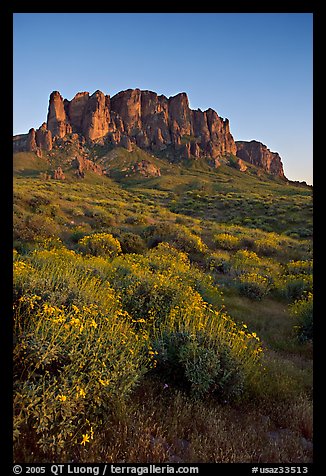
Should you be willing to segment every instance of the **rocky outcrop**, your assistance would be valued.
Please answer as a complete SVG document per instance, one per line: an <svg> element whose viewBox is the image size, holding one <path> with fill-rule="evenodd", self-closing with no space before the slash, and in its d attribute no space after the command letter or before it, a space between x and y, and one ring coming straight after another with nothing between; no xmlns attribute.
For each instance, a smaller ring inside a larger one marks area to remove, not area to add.
<svg viewBox="0 0 326 476"><path fill-rule="evenodd" d="M120 92L111 98L98 91L90 96L88 92L78 92L71 101L64 100L58 91L54 91L50 96L47 124L47 129L51 132L53 140L61 138L70 133L79 133L89 142L93 142L103 138L115 145L121 145L131 151L133 142L140 148L156 151L161 151L171 146L176 158L197 158L201 157L216 158L235 153L236 149L235 143L229 129L229 122L219 117L217 113L211 109L203 112L199 110L195 111L190 109L187 95L183 92L169 98L151 91L136 89L130 89Z"/></svg>
<svg viewBox="0 0 326 476"><path fill-rule="evenodd" d="M72 100L63 99L58 91L51 92L47 120L38 130L31 129L28 134L14 137L14 151L26 151L51 150L56 141L77 135L80 146L89 145L95 142L101 144L107 143L116 146L121 146L132 152L134 145L148 151L161 152L165 151L170 160L205 158L210 165L216 168L220 166L222 159L237 156L239 160L237 168L242 171L246 170L246 162L256 165L271 174L284 177L282 162L278 154L272 152L264 145L256 141L247 142L241 141L236 143L230 131L229 120L221 117L211 107L205 111L190 109L187 95L183 92L169 98L151 91L136 89L127 89L111 97L98 90L91 95L87 92L78 92Z"/></svg>
<svg viewBox="0 0 326 476"><path fill-rule="evenodd" d="M37 150L36 137L36 133L34 128L31 128L27 136L27 142L26 146L28 151L35 151Z"/></svg>
<svg viewBox="0 0 326 476"><path fill-rule="evenodd" d="M72 167L77 169L76 171L76 175L80 178L84 178L85 176L85 172L90 171L91 171L99 175L103 175L104 174L103 170L101 166L86 158L77 156L73 159L72 163Z"/></svg>
<svg viewBox="0 0 326 476"><path fill-rule="evenodd" d="M109 97L106 97L101 91L97 91L92 95L90 96L83 110L82 124L82 128L84 137L88 140L93 141L106 136L109 131L110 115L109 108L110 102Z"/></svg>
<svg viewBox="0 0 326 476"><path fill-rule="evenodd" d="M206 111L204 112L199 109L197 110L193 110L192 113L193 133L195 137L197 137L201 145L201 148L204 149L210 140L211 139L207 121L207 115Z"/></svg>
<svg viewBox="0 0 326 476"><path fill-rule="evenodd" d="M146 160L143 160L137 163L136 163L132 166L131 171L134 173L138 173L144 176L145 177L154 177L161 176L161 173L159 168L157 167L152 163Z"/></svg>
<svg viewBox="0 0 326 476"><path fill-rule="evenodd" d="M132 143L129 137L125 135L121 136L119 144L120 145L129 151L129 152L132 151Z"/></svg>
<svg viewBox="0 0 326 476"><path fill-rule="evenodd" d="M65 176L61 167L60 166L56 168L53 174L53 179L58 180L64 180L65 178Z"/></svg>
<svg viewBox="0 0 326 476"><path fill-rule="evenodd" d="M42 150L50 151L52 148L52 136L51 132L46 129L46 125L44 122L41 127L35 131L32 127L27 134L18 135L13 137L13 152L21 152L25 151L30 152L35 152L40 157L42 156L41 151Z"/></svg>
<svg viewBox="0 0 326 476"><path fill-rule="evenodd" d="M168 107L170 123L171 133L172 137L188 135L192 135L193 129L191 119L191 114L188 99L186 93L181 93L169 98Z"/></svg>
<svg viewBox="0 0 326 476"><path fill-rule="evenodd" d="M194 142L193 141L190 145L190 152L193 157L198 158L199 158L200 154L200 148L198 143Z"/></svg>
<svg viewBox="0 0 326 476"><path fill-rule="evenodd" d="M246 166L243 160L239 158L238 157L237 166L238 164L238 168L241 172L245 172L248 168L247 164Z"/></svg>
<svg viewBox="0 0 326 476"><path fill-rule="evenodd" d="M47 128L52 134L53 138L61 138L68 134L72 132L72 126L67 120L64 102L62 96L58 91L53 91L50 96L48 113L47 120ZM67 108L67 102L66 105Z"/></svg>
<svg viewBox="0 0 326 476"><path fill-rule="evenodd" d="M13 153L25 151L27 150L27 140L28 134L21 134L13 136Z"/></svg>
<svg viewBox="0 0 326 476"><path fill-rule="evenodd" d="M15 136L14 135L13 142L13 151L16 152L21 152L25 151L30 152L36 152L38 147L37 148L36 137L36 133L34 128L31 128L28 133L29 134L23 134Z"/></svg>
<svg viewBox="0 0 326 476"><path fill-rule="evenodd" d="M35 137L36 142L37 146L38 147L43 150L49 151L52 150L52 135L51 130L50 132L47 128L46 122L45 124L44 122L40 128L36 130Z"/></svg>
<svg viewBox="0 0 326 476"><path fill-rule="evenodd" d="M70 123L74 131L78 133L84 133L83 126L83 122L85 110L87 104L89 99L89 92L79 92L75 96L70 102L68 101L66 108Z"/></svg>
<svg viewBox="0 0 326 476"><path fill-rule="evenodd" d="M249 142L243 141L237 141L236 143L237 151L235 155L244 161L252 164L265 170L269 174L285 178L284 173L283 166L281 158L278 153L270 151L267 146L257 141L254 140Z"/></svg>
<svg viewBox="0 0 326 476"><path fill-rule="evenodd" d="M221 165L221 163L219 159L217 158L212 159L214 158L211 159L210 158L208 162L211 167L216 169L220 167Z"/></svg>
<svg viewBox="0 0 326 476"><path fill-rule="evenodd" d="M141 130L141 91L138 89L128 89L117 94L111 98L111 108L115 113L119 115L123 122L124 127L124 131L129 135L134 135L136 130Z"/></svg>

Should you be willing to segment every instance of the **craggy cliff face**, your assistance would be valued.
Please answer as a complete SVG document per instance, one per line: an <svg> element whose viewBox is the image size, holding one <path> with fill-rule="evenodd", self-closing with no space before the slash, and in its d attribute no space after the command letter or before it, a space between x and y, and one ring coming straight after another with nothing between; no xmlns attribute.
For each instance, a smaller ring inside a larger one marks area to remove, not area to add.
<svg viewBox="0 0 326 476"><path fill-rule="evenodd" d="M125 146L131 150L132 142L141 148L156 151L166 149L169 145L176 158L204 157L215 158L237 153L234 140L229 130L229 122L220 118L216 112L211 109L204 112L199 110L195 111L190 109L187 95L184 92L169 98L150 91L142 91L138 89L128 89L117 94L111 98L98 91L91 95L87 92L80 92L70 101L62 98L61 94L57 91L51 92L46 125L41 127L37 132L33 131L31 137L22 136L15 141L15 149L34 151L38 148L51 150L53 141L72 133L79 133L88 141L106 140L112 144Z"/></svg>
<svg viewBox="0 0 326 476"><path fill-rule="evenodd" d="M267 146L259 142L253 140L249 142L243 141L237 141L236 144L237 150L236 155L241 159L252 164L262 168L267 172L273 175L285 178L284 174L283 165L280 157L278 153L272 152L267 148Z"/></svg>
<svg viewBox="0 0 326 476"><path fill-rule="evenodd" d="M14 151L32 151L41 156L42 150L51 150L55 141L73 133L79 135L80 139L90 143L94 142L107 143L124 147L131 152L134 144L143 149L154 152L165 151L168 157L178 159L186 159L204 157L212 167L219 167L221 158L236 155L242 160L263 168L268 173L284 177L282 162L278 154L270 152L268 148L259 142L235 142L230 131L228 119L223 119L211 108L205 111L190 109L187 93L181 93L169 98L151 91L136 89L130 89L120 92L111 98L100 91L96 91L91 95L87 92L78 92L72 100L63 99L58 91L51 92L49 103L47 121L37 130L32 129L26 134L14 137Z"/></svg>

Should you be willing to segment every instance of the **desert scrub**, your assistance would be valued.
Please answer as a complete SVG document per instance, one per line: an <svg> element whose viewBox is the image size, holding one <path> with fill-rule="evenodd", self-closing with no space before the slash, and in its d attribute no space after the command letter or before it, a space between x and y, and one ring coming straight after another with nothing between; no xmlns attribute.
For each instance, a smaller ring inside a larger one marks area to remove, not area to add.
<svg viewBox="0 0 326 476"><path fill-rule="evenodd" d="M166 243L160 243L157 247L150 250L144 255L126 255L115 258L107 272L107 277L116 291L121 297L123 305L128 312L137 319L156 320L163 322L169 315L170 310L188 300L192 302L193 296L199 295L206 300L218 306L222 306L221 293L212 283L212 278L190 264L187 254L179 251Z"/></svg>
<svg viewBox="0 0 326 476"><path fill-rule="evenodd" d="M161 223L163 224L154 225L147 228L144 234L147 239L149 247L154 247L162 242L166 242L178 249L191 255L201 254L207 252L207 246L203 243L202 239L191 231L184 225L168 223Z"/></svg>
<svg viewBox="0 0 326 476"><path fill-rule="evenodd" d="M231 318L223 312L214 310L198 297L193 303L177 307L171 311L170 319L166 321L165 325L155 328L153 348L156 352L157 367L154 371L173 385L180 385L191 392L195 397L203 397L209 394L215 395L218 399L227 400L239 397L246 386L250 387L251 380L257 377L260 370L259 361L262 352L262 348L258 336L247 332L246 326L237 326Z"/></svg>
<svg viewBox="0 0 326 476"><path fill-rule="evenodd" d="M267 295L270 290L270 280L266 277L256 273L252 272L250 273L246 273L242 274L236 278L236 285L238 289L240 294L247 297L251 299L258 300L262 299L266 295Z"/></svg>
<svg viewBox="0 0 326 476"><path fill-rule="evenodd" d="M13 293L14 299L16 296L20 296L29 289L29 280L31 276L35 271L33 267L27 262L22 259L14 252L13 273Z"/></svg>
<svg viewBox="0 0 326 476"><path fill-rule="evenodd" d="M275 290L276 294L292 302L299 299L307 292L313 292L313 279L312 275L308 274L295 274L289 274L281 275L275 284Z"/></svg>
<svg viewBox="0 0 326 476"><path fill-rule="evenodd" d="M28 200L28 204L33 212L40 213L44 212L48 206L51 202L51 200L43 195L35 195L30 199Z"/></svg>
<svg viewBox="0 0 326 476"><path fill-rule="evenodd" d="M229 272L231 268L231 259L228 253L223 251L217 252L212 253L207 257L205 261L206 268L207 270L215 272L225 274Z"/></svg>
<svg viewBox="0 0 326 476"><path fill-rule="evenodd" d="M103 256L112 257L117 255L121 252L121 248L120 243L112 234L106 233L97 233L85 236L82 239L78 241L79 249L83 254L90 254L96 256Z"/></svg>
<svg viewBox="0 0 326 476"><path fill-rule="evenodd" d="M14 336L15 340L14 353L14 432L15 446L22 445L27 437L45 454L60 457L70 453L73 447L92 443L93 435L100 431L107 418L120 407L152 361L147 352L147 336L140 333L136 335L120 307L118 301L105 312L101 312L96 305L66 307L49 304L36 295L23 295L14 304Z"/></svg>
<svg viewBox="0 0 326 476"><path fill-rule="evenodd" d="M39 214L27 214L27 212L23 218L14 215L13 227L14 239L19 240L25 242L31 242L36 241L41 238L56 237L60 232L60 227L56 221L52 218L48 216Z"/></svg>
<svg viewBox="0 0 326 476"><path fill-rule="evenodd" d="M112 305L117 298L109 282L101 277L100 273L94 273L90 263L95 257L86 257L65 248L60 249L42 250L35 250L31 255L20 261L19 268L14 266L14 275L13 286L14 296L20 296L27 291L40 295L42 299L54 305L85 305L97 303L101 310L104 310Z"/></svg>
<svg viewBox="0 0 326 476"><path fill-rule="evenodd" d="M127 224L132 225L143 225L148 223L147 217L146 217L142 215L136 214L136 215L134 214L129 216L123 221Z"/></svg>
<svg viewBox="0 0 326 476"><path fill-rule="evenodd" d="M216 235L215 234L214 240L217 248L221 248L227 250L233 250L239 248L241 241L239 238L228 233L220 233Z"/></svg>
<svg viewBox="0 0 326 476"><path fill-rule="evenodd" d="M64 249L65 247L62 241L59 237L50 237L46 238L40 238L35 241L34 246L34 250L38 250L37 249L41 250Z"/></svg>
<svg viewBox="0 0 326 476"><path fill-rule="evenodd" d="M123 253L135 253L139 254L143 253L146 249L146 246L144 240L138 235L134 233L130 232L124 232L126 233L121 233L119 237L119 240L121 247Z"/></svg>
<svg viewBox="0 0 326 476"><path fill-rule="evenodd" d="M232 257L231 262L232 268L237 275L244 273L248 273L248 272L257 270L261 267L262 263L261 259L255 252L244 249L245 250L238 250Z"/></svg>
<svg viewBox="0 0 326 476"><path fill-rule="evenodd" d="M137 255L125 255L114 260L108 276L114 287L121 297L124 308L136 319L144 318L148 321L156 319L160 322L165 319L171 308L185 299L184 290L185 286L176 275L175 278L171 272L171 268L165 270L157 268L151 268L148 258Z"/></svg>
<svg viewBox="0 0 326 476"><path fill-rule="evenodd" d="M243 391L244 378L244 373L239 364L231 355L228 347L222 344L218 346L211 343L209 338L203 331L199 331L194 335L186 332L179 332L163 333L160 339L154 341L154 348L157 354L156 356L157 364L156 371L164 381L187 390L196 398L202 398L210 394L215 396L219 399L230 400L241 395Z"/></svg>
<svg viewBox="0 0 326 476"><path fill-rule="evenodd" d="M277 238L278 238L276 234L271 233L266 237L255 240L255 247L257 251L260 255L267 256L271 256L281 251L281 248L278 242Z"/></svg>
<svg viewBox="0 0 326 476"><path fill-rule="evenodd" d="M309 291L304 298L297 300L289 306L290 314L295 318L295 324L294 328L296 333L298 337L301 342L305 342L313 339L313 294Z"/></svg>
<svg viewBox="0 0 326 476"><path fill-rule="evenodd" d="M288 274L296 275L305 274L312 274L313 270L313 260L301 260L297 261L291 260L291 261L287 263L284 267L285 273Z"/></svg>

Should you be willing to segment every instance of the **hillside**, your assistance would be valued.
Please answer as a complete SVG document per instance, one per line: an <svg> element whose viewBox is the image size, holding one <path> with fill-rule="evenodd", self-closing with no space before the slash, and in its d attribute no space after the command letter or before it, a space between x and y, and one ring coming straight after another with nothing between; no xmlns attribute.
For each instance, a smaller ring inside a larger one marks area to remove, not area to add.
<svg viewBox="0 0 326 476"><path fill-rule="evenodd" d="M79 93L69 102L57 92L51 94L46 124L14 138L14 295L14 456L16 462L74 462L171 463L232 462L305 463L312 462L313 442L312 409L313 304L312 259L312 187L285 179L281 157L257 141L235 143L229 129L229 123L212 110L191 111L185 93L167 99L149 91L126 90L111 98L100 93Z"/></svg>
<svg viewBox="0 0 326 476"><path fill-rule="evenodd" d="M171 212L199 218L208 218L233 224L258 228L267 231L278 231L294 237L312 237L312 193L310 187L284 180L276 176L271 175L255 165L247 164L245 172L241 172L231 157L220 160L221 164L217 169L209 166L205 159L186 159L175 162L168 161L162 154L153 155L135 146L129 151L122 147L95 144L86 146L81 149L78 140L60 139L50 153L43 151L41 158L30 152L14 153L14 175L21 177L37 177L51 182L57 170L62 170L65 182L78 184L85 183L111 186L113 181L123 189L138 193L141 198L149 200L153 198L161 205Z"/></svg>
<svg viewBox="0 0 326 476"><path fill-rule="evenodd" d="M205 160L172 163L139 149L130 153L124 148L101 149L98 145L89 156L102 170L86 170L83 178L76 176L76 168L69 165L75 151L53 149L52 154L14 153L14 239L15 257L14 300L17 343L14 356L17 396L15 402L15 457L17 461L65 461L184 462L310 462L312 457L312 344L308 321L303 321L301 307L309 305L312 288L312 200L310 188L289 183L265 173L250 163L246 174L225 163L213 170ZM96 367L92 347L105 362L115 358L116 366L106 370ZM133 164L149 162L160 175L143 174ZM48 412L49 423L37 423L41 404ZM74 414L85 414L85 420L67 425L73 408ZM78 330L77 339L85 339L85 349L81 355L73 333ZM53 318L53 326L62 321L68 329L49 327L49 311ZM50 178L61 165L65 178ZM82 370L75 367L85 359L93 365ZM251 347L241 349L241 338L246 335ZM118 335L114 329L114 316L120 316ZM178 341L179 333L198 336ZM221 369L222 374L211 373L213 368ZM107 323L104 327L101 316L106 315ZM144 343L133 335L145 336ZM106 338L111 342L108 355ZM231 378L222 383L229 371ZM230 357L216 357L231 352ZM28 326L22 324L28 315ZM100 339L95 347L92 339ZM121 332L127 337L121 342Z"/></svg>

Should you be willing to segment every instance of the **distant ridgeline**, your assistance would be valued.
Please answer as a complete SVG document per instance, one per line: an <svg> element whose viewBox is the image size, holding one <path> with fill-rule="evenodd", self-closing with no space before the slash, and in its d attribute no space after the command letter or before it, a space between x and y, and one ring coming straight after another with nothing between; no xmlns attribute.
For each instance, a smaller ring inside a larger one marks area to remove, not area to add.
<svg viewBox="0 0 326 476"><path fill-rule="evenodd" d="M70 138L79 141L81 145L94 144L120 146L132 152L134 146L172 160L204 158L212 168L218 168L223 161L244 172L247 168L246 162L261 168L268 173L286 180L281 159L278 153L271 152L265 145L256 141L247 142L241 141L235 142L229 128L229 120L221 118L211 107L205 111L190 109L187 96L184 92L168 98L147 90L129 89L113 96L105 95L99 90L91 95L87 92L78 92L71 101L63 98L57 90L50 94L47 122L42 124L36 131L33 127L28 134L14 135L13 142L14 152L33 151L41 158L42 150L51 151L59 139Z"/></svg>

